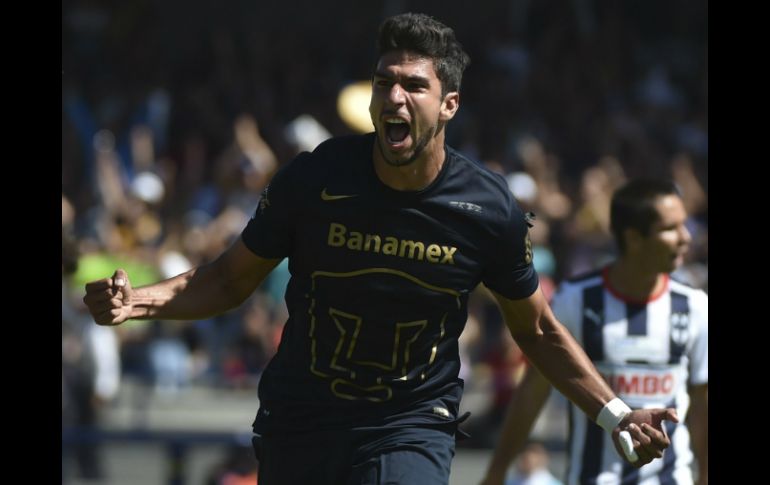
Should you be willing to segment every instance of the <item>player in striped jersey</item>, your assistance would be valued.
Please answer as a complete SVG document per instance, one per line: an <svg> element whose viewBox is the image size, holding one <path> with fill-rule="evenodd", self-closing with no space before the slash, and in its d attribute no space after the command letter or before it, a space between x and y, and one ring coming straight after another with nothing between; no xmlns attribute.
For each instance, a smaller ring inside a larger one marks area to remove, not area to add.
<svg viewBox="0 0 770 485"><path fill-rule="evenodd" d="M694 449L698 467L698 485L708 484L708 397L708 299L705 293L670 278L669 274L681 265L691 237L685 226L686 212L676 187L668 181L634 180L615 193L611 207L611 227L621 255L607 267L563 283L551 302L554 313L572 333L618 396L633 408L675 407L681 423L666 422L671 446L662 458L639 468L631 467L620 458L604 432L570 404L569 462L565 480L567 484L636 484L643 485L694 484L691 469ZM532 367L510 405L497 448L488 469L483 485L502 484L509 464L525 443L533 424L551 389L550 383ZM684 421L689 409L688 427Z"/></svg>

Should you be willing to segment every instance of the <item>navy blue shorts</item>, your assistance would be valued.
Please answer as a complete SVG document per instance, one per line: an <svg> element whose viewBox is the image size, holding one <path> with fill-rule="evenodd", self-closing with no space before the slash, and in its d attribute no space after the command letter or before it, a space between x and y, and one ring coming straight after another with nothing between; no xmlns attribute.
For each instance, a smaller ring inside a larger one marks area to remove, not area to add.
<svg viewBox="0 0 770 485"><path fill-rule="evenodd" d="M253 437L253 444L259 467L259 485L295 485L299 484L334 485L448 485L451 461L455 453L455 440L456 424L450 423L427 427L379 428L315 432L289 435L276 433Z"/></svg>

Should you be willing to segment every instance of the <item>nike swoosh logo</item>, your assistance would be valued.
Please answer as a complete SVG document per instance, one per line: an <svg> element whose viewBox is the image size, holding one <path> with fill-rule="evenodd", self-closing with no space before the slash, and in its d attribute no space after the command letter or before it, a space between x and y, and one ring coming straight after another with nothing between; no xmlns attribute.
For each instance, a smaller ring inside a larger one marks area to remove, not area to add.
<svg viewBox="0 0 770 485"><path fill-rule="evenodd" d="M324 188L321 193L321 199L325 201L331 201L348 198L355 197L359 196L357 195L359 194L351 195L330 195L326 192L326 188Z"/></svg>

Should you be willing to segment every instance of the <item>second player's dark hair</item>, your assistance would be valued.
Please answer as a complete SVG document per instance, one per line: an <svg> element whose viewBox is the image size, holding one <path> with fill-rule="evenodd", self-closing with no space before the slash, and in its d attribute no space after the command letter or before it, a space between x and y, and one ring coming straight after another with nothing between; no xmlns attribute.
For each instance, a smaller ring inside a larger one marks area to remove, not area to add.
<svg viewBox="0 0 770 485"><path fill-rule="evenodd" d="M636 230L643 236L649 235L651 227L658 219L658 213L655 207L656 200L660 197L670 195L682 196L677 187L672 181L653 179L636 179L629 182L615 192L612 198L610 212L610 227L621 253L625 252L625 240L623 236L626 229L632 228Z"/></svg>
<svg viewBox="0 0 770 485"><path fill-rule="evenodd" d="M418 13L405 13L390 17L383 21L380 27L377 47L379 56L393 50L409 50L425 56L433 60L437 76L442 85L442 94L454 91L459 92L463 73L470 62L470 58L456 38L453 29L427 15Z"/></svg>

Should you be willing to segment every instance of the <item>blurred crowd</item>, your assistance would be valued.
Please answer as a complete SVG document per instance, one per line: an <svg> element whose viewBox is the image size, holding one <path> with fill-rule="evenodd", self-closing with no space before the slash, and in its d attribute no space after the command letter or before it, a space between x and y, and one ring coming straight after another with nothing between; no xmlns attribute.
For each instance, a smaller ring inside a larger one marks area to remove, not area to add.
<svg viewBox="0 0 770 485"><path fill-rule="evenodd" d="M547 294L562 279L596 267L614 254L609 227L609 201L613 190L631 176L671 176L683 191L693 243L680 277L701 288L708 288L708 146L707 3L702 1L516 0L483 2L382 0L369 2L341 1L326 9L308 0L281 2L266 9L262 2L229 1L215 9L204 2L138 0L133 2L74 0L64 3L62 22L62 315L63 419L82 425L82 409L114 398L121 379L135 379L168 396L192 384L252 389L279 340L287 312L282 298L289 272L284 262L244 306L223 316L195 322L135 322L108 329L92 325L81 301L85 281L110 276L116 267L126 268L135 287L177 274L217 256L238 235L258 203L260 193L279 167L329 136L354 133L337 114L337 95L344 86L370 77L376 28L383 16L411 9L426 12L453 26L473 60L463 80L461 109L447 129L448 144L504 176L523 208L538 217L531 231L535 264ZM481 289L471 303L464 345L463 378L493 392L488 419L495 422L514 389L524 361L491 301Z"/></svg>

